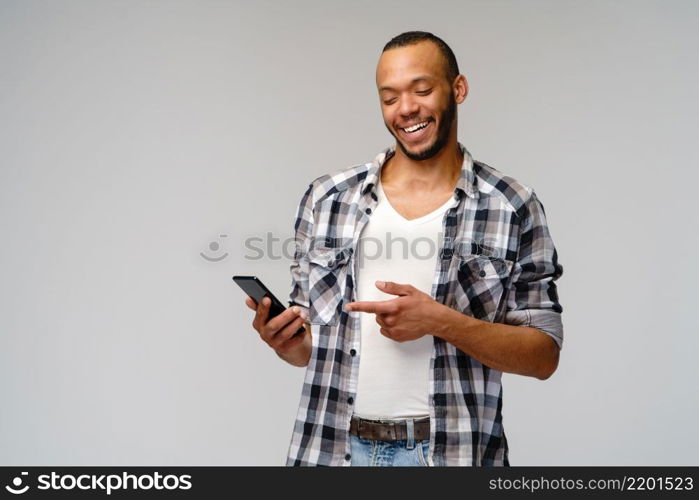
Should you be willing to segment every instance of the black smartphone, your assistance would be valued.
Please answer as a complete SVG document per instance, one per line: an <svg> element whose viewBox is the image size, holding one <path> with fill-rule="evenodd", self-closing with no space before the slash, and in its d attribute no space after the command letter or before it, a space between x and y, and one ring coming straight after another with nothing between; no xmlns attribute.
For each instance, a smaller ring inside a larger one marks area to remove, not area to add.
<svg viewBox="0 0 699 500"><path fill-rule="evenodd" d="M237 275L232 278L239 286L242 290L258 304L265 296L270 298L271 302L268 318L268 320L276 316L286 310L286 308L281 302L264 284L257 276L245 276ZM296 336L305 332L305 328L301 327L295 334Z"/></svg>

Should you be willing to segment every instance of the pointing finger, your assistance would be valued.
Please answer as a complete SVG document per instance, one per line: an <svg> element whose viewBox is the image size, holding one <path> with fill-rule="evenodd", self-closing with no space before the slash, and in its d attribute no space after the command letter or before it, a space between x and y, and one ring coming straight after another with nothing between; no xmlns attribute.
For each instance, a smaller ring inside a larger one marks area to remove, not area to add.
<svg viewBox="0 0 699 500"><path fill-rule="evenodd" d="M348 303L344 308L348 311L355 311L373 313L390 313L393 309L393 299L386 301L361 301Z"/></svg>
<svg viewBox="0 0 699 500"><path fill-rule="evenodd" d="M400 295L400 296L409 294L413 289L412 285L406 284L401 284L393 282L387 281L376 281L376 286L381 290L386 293L394 295Z"/></svg>

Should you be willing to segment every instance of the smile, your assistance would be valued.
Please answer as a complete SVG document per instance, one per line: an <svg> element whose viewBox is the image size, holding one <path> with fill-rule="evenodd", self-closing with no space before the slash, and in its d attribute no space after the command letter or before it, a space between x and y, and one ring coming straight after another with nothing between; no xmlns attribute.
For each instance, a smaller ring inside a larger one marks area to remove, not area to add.
<svg viewBox="0 0 699 500"><path fill-rule="evenodd" d="M424 121L426 122L419 123L409 127L401 129L403 130L407 133L413 133L424 128L428 125L428 121Z"/></svg>

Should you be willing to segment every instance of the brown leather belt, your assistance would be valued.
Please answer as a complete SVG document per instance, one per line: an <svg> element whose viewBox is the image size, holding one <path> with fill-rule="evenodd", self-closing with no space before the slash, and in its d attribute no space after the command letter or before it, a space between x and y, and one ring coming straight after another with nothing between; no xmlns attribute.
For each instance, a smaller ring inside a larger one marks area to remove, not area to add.
<svg viewBox="0 0 699 500"><path fill-rule="evenodd" d="M407 440L407 424L405 420L395 421L385 421L365 420L354 416L351 421L350 430L350 434L366 439L389 441ZM430 425L429 417L414 420L414 441L429 440L430 436Z"/></svg>

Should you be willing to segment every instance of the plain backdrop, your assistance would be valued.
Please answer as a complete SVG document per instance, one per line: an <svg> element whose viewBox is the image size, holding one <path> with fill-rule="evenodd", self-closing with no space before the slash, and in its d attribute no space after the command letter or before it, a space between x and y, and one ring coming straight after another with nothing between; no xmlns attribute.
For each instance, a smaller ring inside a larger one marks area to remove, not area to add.
<svg viewBox="0 0 699 500"><path fill-rule="evenodd" d="M452 46L471 92L459 109L459 139L475 157L534 188L543 203L565 275L558 282L566 334L559 369L548 381L505 374L503 416L512 465L697 465L697 313L698 243L696 215L697 175L699 3L691 1L258 1L0 1L0 465L283 465L302 387L303 370L285 364L258 338L232 274L258 274L284 301L289 297L289 260L276 251L254 260L244 241L291 237L296 207L309 181L324 173L368 161L393 142L381 119L373 71L384 43L400 32L415 29L432 31Z"/></svg>

